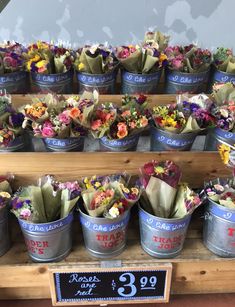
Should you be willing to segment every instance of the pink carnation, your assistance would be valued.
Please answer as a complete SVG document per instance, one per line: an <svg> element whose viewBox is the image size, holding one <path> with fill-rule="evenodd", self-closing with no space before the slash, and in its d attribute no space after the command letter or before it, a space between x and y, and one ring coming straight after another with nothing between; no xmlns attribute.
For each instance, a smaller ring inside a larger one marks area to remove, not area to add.
<svg viewBox="0 0 235 307"><path fill-rule="evenodd" d="M42 130L42 136L44 137L48 137L50 138L55 136L55 133L53 129L51 128L53 127L46 126L46 127L44 126Z"/></svg>
<svg viewBox="0 0 235 307"><path fill-rule="evenodd" d="M60 115L59 113L59 117L58 115L60 121L66 125L69 125L71 121L71 119L68 114L68 111L63 111Z"/></svg>

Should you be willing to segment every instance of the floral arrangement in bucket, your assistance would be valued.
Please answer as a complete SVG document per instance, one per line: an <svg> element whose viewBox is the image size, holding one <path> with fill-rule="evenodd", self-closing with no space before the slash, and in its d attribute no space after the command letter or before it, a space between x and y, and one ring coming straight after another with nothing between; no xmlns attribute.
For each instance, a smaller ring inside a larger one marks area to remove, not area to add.
<svg viewBox="0 0 235 307"><path fill-rule="evenodd" d="M117 143L121 150L125 150L124 148L128 145L124 142L130 140L130 146L132 147L134 141L136 147L138 142L138 138L140 134L148 125L149 113L147 107L147 97L143 95L137 97L127 95L122 98L122 104L120 107L116 107L111 104L103 105L94 110L94 114L91 117L90 127L92 135L96 138L100 138L101 144L107 143L108 147L112 146L113 143ZM122 144L122 139L125 145L121 146Z"/></svg>
<svg viewBox="0 0 235 307"><path fill-rule="evenodd" d="M23 71L25 68L25 60L23 55L25 51L26 48L22 45L18 43L12 42L6 42L8 43L0 44L0 74L10 73L19 71Z"/></svg>
<svg viewBox="0 0 235 307"><path fill-rule="evenodd" d="M233 74L235 73L235 57L234 57L232 49L228 48L220 47L219 46L213 54L213 63L215 66L217 70L228 73Z"/></svg>
<svg viewBox="0 0 235 307"><path fill-rule="evenodd" d="M3 93L0 97L0 107L1 111L0 116L0 151L16 151L24 147L24 142L23 137L24 131L22 126L24 119L24 115L13 107L11 104L11 97Z"/></svg>
<svg viewBox="0 0 235 307"><path fill-rule="evenodd" d="M10 205L11 196L12 192L11 185L10 185L12 180L14 179L14 176L10 174L6 174L8 175L0 176L0 211L3 210Z"/></svg>

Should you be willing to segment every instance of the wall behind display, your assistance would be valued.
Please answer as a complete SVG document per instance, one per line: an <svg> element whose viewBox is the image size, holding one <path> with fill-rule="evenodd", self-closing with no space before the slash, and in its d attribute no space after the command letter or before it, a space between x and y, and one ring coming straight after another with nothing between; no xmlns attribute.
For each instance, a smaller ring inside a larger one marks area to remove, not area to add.
<svg viewBox="0 0 235 307"><path fill-rule="evenodd" d="M171 44L178 43L198 42L204 47L215 47L221 45L231 47L235 47L235 39L233 33L233 24L235 5L235 1L231 0L11 0L0 16L0 41L5 40L14 40L28 43L38 39L47 40L61 40L73 42L77 45L81 45L85 43L109 41L112 45L130 43L135 43L142 39L145 31L156 28L172 36Z"/></svg>

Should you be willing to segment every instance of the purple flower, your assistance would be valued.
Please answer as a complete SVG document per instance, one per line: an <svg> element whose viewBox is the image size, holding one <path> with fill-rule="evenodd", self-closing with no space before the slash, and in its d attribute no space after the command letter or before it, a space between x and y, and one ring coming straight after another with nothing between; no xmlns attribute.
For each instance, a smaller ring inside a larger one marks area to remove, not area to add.
<svg viewBox="0 0 235 307"><path fill-rule="evenodd" d="M15 128L16 127L21 127L24 120L24 115L21 113L12 113L9 117L9 122L11 126Z"/></svg>

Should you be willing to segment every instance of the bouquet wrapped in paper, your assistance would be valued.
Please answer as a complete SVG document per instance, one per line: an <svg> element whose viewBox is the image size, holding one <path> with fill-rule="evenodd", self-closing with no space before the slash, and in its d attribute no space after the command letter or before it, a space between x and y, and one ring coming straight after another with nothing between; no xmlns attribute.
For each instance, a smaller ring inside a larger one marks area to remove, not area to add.
<svg viewBox="0 0 235 307"><path fill-rule="evenodd" d="M8 175L0 176L0 210L4 208L10 204L11 197L12 191L11 186L11 182L14 178L15 177L11 174L6 174Z"/></svg>
<svg viewBox="0 0 235 307"><path fill-rule="evenodd" d="M228 73L233 74L235 73L235 57L234 57L232 49L228 48L220 47L218 47L214 53L213 56L213 63L218 70L221 71Z"/></svg>
<svg viewBox="0 0 235 307"><path fill-rule="evenodd" d="M95 217L104 217L114 219L122 215L125 211L130 210L133 205L137 202L140 196L141 192L141 187L137 183L131 186L128 184L129 180L129 176L125 175L118 175L102 176L98 177L94 176L90 178L84 178L83 181L85 183L86 189L82 191L82 196L84 204L85 209L90 216Z"/></svg>
<svg viewBox="0 0 235 307"><path fill-rule="evenodd" d="M10 73L18 71L23 71L25 67L25 60L23 55L25 51L25 47L22 45L18 43L12 42L8 42L4 44L0 44L0 74Z"/></svg>
<svg viewBox="0 0 235 307"><path fill-rule="evenodd" d="M206 128L214 126L215 120L214 116L211 114L212 102L205 94L200 94L195 96L189 97L185 95L179 95L177 98L177 104L173 104L162 106L154 106L152 110L152 117L153 123L157 128L178 134L181 133L197 132Z"/></svg>
<svg viewBox="0 0 235 307"><path fill-rule="evenodd" d="M27 50L24 54L26 61L26 68L28 71L43 74L55 74L64 73L68 71L72 68L74 60L74 52L70 49L63 47L63 45L56 45L45 42L40 41L28 46Z"/></svg>
<svg viewBox="0 0 235 307"><path fill-rule="evenodd" d="M76 70L80 72L83 72L91 74L104 74L113 71L117 65L117 61L115 57L111 47L106 45L98 44L94 44L96 45L88 46L84 46L83 48L79 48L76 53L76 59L74 65Z"/></svg>
<svg viewBox="0 0 235 307"><path fill-rule="evenodd" d="M207 49L202 49L192 44L191 45L185 46L170 46L165 49L165 53L168 59L168 65L169 69L176 71L187 73L196 73L203 72L208 70L210 66L212 61L212 57L211 52Z"/></svg>
<svg viewBox="0 0 235 307"><path fill-rule="evenodd" d="M141 181L144 187L144 190L140 200L141 204L146 211L158 217L167 218L181 218L188 214L191 214L195 208L201 204L199 196L189 188L186 183L180 183L181 171L179 167L172 161L167 160L165 161L152 161L147 163L140 169L141 173Z"/></svg>
<svg viewBox="0 0 235 307"><path fill-rule="evenodd" d="M11 203L11 211L15 214L17 218L25 220L32 223L45 223L54 221L67 216L73 209L77 203L80 197L82 189L78 181L72 182L67 182L63 183L56 181L54 177L50 176L46 176L39 179L38 186L34 185L23 187L16 192L13 197Z"/></svg>

